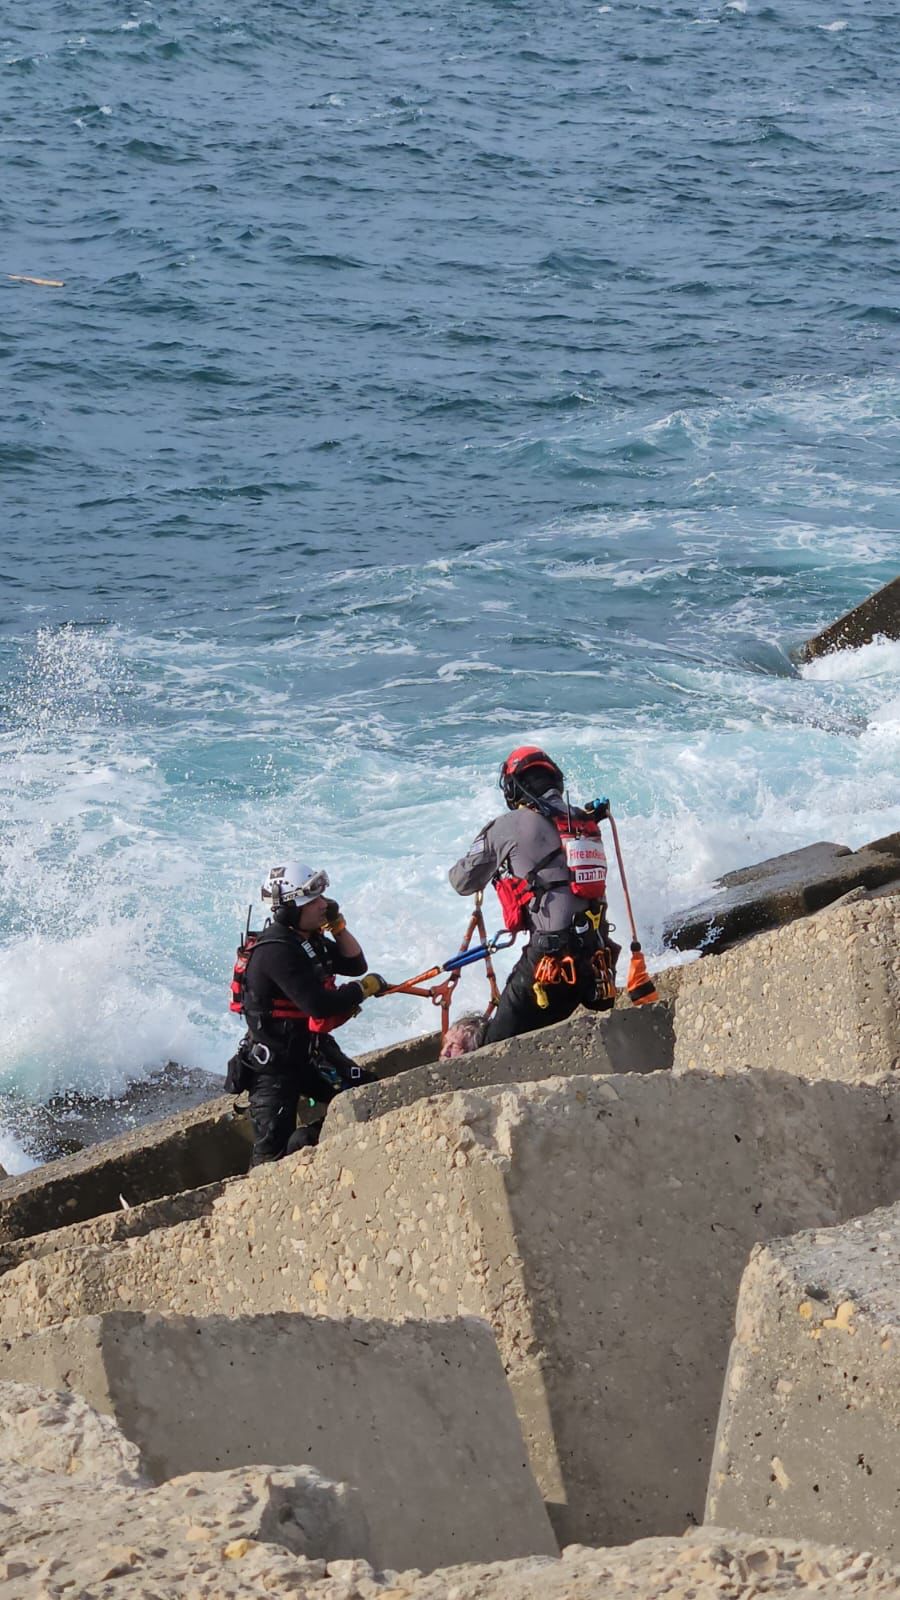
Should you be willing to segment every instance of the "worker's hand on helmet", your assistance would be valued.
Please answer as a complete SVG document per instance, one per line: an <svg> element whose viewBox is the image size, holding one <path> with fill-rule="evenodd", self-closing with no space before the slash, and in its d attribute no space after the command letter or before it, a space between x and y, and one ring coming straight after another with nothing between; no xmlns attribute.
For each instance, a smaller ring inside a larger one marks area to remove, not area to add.
<svg viewBox="0 0 900 1600"><path fill-rule="evenodd" d="M335 937L346 929L346 922L337 901L329 899L325 901L322 925L322 930Z"/></svg>
<svg viewBox="0 0 900 1600"><path fill-rule="evenodd" d="M383 994L389 986L384 978L376 973L369 973L359 981L364 998L377 997Z"/></svg>

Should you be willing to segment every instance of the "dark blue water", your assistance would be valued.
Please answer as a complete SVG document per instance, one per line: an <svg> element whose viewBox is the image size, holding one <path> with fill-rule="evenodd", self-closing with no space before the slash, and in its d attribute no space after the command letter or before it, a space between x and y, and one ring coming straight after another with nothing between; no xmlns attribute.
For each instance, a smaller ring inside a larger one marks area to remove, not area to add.
<svg viewBox="0 0 900 1600"><path fill-rule="evenodd" d="M241 906L285 847L331 867L376 964L407 973L455 944L462 919L444 869L494 806L493 771L507 748L528 738L549 742L581 795L608 788L618 806L649 946L667 909L700 891L724 868L823 835L855 843L898 826L898 649L882 645L798 675L788 648L900 569L897 213L900 17L882 4L556 4L257 4L223 12L208 0L162 4L37 3L0 25L0 271L64 280L62 289L0 280L4 524L0 600L0 990L5 1078L38 1094L70 1082L114 1087L170 1056L216 1067L233 1037L221 999ZM387 1001L354 1024L353 1046L421 1027L421 1003ZM39 1016L17 1004L24 967L35 987L56 986Z"/></svg>

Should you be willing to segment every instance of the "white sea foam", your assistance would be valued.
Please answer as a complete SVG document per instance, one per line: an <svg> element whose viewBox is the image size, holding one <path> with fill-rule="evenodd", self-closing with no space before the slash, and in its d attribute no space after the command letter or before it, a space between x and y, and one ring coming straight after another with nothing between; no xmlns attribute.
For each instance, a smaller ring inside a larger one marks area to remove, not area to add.
<svg viewBox="0 0 900 1600"><path fill-rule="evenodd" d="M858 648L839 650L804 663L800 669L803 677L813 682L830 682L863 685L870 681L891 681L900 685L900 641L879 636L870 643Z"/></svg>
<svg viewBox="0 0 900 1600"><path fill-rule="evenodd" d="M445 959L458 945L471 906L450 891L445 870L501 803L494 775L512 744L545 742L565 767L575 799L609 791L614 800L641 934L652 961L660 959L663 919L705 893L722 872L823 837L855 846L900 826L897 786L899 644L885 641L772 675L671 653L647 663L645 700L630 698L627 713L607 707L620 679L582 654L499 666L477 655L422 660L421 671L387 685L360 668L360 648L392 637L383 607L348 613L345 654L326 618L328 695L295 700L315 655L291 637L248 656L242 643L150 638L104 630L65 629L39 634L23 659L15 701L19 719L0 739L0 1007L10 1022L0 1040L0 1081L38 1097L68 1088L111 1094L169 1060L221 1071L240 1030L226 1010L230 965L246 909L272 859L285 849L325 865L375 968L400 979ZM369 1003L341 1036L351 1051L423 1030L437 1021L428 1003L408 996ZM764 637L773 608L762 579L758 589L710 615L709 628ZM544 574L549 545L573 544L560 526L523 552L523 574ZM484 997L484 971L477 967L462 978L461 1000L469 1006ZM569 688L596 683L595 712L573 709ZM622 889L611 873L611 906L620 933L626 928ZM389 579L395 592L416 594L414 574L396 568ZM487 548L460 558L455 573L481 573ZM644 570L668 574L669 563L648 561ZM489 929L500 926L493 903L485 910Z"/></svg>
<svg viewBox="0 0 900 1600"><path fill-rule="evenodd" d="M35 1165L34 1160L27 1154L22 1146L8 1130L0 1126L0 1164L8 1175L17 1175L29 1170Z"/></svg>
<svg viewBox="0 0 900 1600"><path fill-rule="evenodd" d="M839 19L830 23L819 26L819 31L834 33L840 32L846 30L848 26L848 22L844 19Z"/></svg>

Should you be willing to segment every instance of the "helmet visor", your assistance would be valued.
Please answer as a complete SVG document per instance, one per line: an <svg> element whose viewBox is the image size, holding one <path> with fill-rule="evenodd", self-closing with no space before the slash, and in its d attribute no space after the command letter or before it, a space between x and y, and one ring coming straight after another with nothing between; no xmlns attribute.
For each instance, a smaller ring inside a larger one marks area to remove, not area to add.
<svg viewBox="0 0 900 1600"><path fill-rule="evenodd" d="M326 871L320 868L312 873L304 882L296 885L295 897L301 896L308 900L320 897L329 886L330 880Z"/></svg>

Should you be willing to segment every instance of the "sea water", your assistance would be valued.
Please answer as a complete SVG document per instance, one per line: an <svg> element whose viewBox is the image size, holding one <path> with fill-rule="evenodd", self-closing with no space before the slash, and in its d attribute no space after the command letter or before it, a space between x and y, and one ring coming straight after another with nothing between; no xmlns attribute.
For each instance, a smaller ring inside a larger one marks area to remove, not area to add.
<svg viewBox="0 0 900 1600"><path fill-rule="evenodd" d="M325 868L373 967L398 980L443 960L458 946L469 907L448 888L446 869L501 803L495 774L510 747L539 741L563 764L573 799L611 795L645 949L659 963L664 916L706 892L720 872L823 838L854 846L900 827L900 644L880 642L797 669L790 649L899 571L900 321L896 243L900 14L873 2L537 4L537 0L374 0L359 2L40 0L0 22L0 272L63 280L62 289L0 279L3 395L0 603L0 1086L37 1102L64 1091L115 1096L168 1061L220 1072L239 1032L226 996L240 926L270 864L290 854ZM391 996L368 1004L341 1037L357 1051L434 1025L427 1001ZM459 987L467 1008L487 998L477 968ZM0 1159L15 1168L29 1159L8 1132ZM612 913L622 934L625 906L613 872Z"/></svg>

